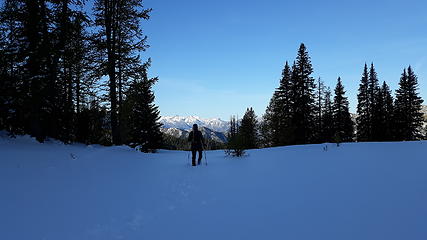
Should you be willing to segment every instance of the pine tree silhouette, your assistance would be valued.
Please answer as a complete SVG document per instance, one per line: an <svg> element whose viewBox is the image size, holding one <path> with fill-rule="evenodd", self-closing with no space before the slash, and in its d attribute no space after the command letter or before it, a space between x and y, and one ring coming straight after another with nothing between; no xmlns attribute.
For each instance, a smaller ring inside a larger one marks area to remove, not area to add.
<svg viewBox="0 0 427 240"><path fill-rule="evenodd" d="M344 85L343 87L341 79L339 76L335 90L335 94L333 106L333 121L335 142L339 143L340 142L348 142L353 141L353 136L354 128L352 120L349 111L349 104L347 98L345 95Z"/></svg>
<svg viewBox="0 0 427 240"><path fill-rule="evenodd" d="M242 139L243 148L246 149L250 149L257 148L258 146L258 123L257 118L254 111L252 107L247 109L242 119L239 133Z"/></svg>
<svg viewBox="0 0 427 240"><path fill-rule="evenodd" d="M295 65L292 72L292 99L293 97L292 106L292 123L295 128L294 135L295 139L294 144L303 144L311 142L314 136L314 114L315 104L314 99L315 85L314 80L311 76L313 70L310 58L304 44L301 43L297 56Z"/></svg>
<svg viewBox="0 0 427 240"><path fill-rule="evenodd" d="M421 105L423 101L419 95L418 90L418 83L417 78L410 65L402 74L399 84L399 88L396 92L395 111L395 118L396 130L395 132L397 140L415 140L421 138L421 129L423 121L423 116L421 112Z"/></svg>

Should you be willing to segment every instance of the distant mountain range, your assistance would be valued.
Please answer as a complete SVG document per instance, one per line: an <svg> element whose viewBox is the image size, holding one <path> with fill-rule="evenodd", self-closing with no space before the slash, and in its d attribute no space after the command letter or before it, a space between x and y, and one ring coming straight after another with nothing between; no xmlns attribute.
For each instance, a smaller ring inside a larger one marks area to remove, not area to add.
<svg viewBox="0 0 427 240"><path fill-rule="evenodd" d="M192 129L193 124L198 124L199 128L202 132L205 137L209 139L217 142L224 143L227 141L226 134L228 127L229 122L222 120L218 118L204 119L197 116L190 116L186 117L178 116L168 117L170 116L161 117L160 121L163 125L162 130L163 133L182 139L187 139L188 135Z"/></svg>
<svg viewBox="0 0 427 240"><path fill-rule="evenodd" d="M221 143L226 143L227 141L226 134L222 132L217 132L205 127L201 127L199 130L201 131L204 137L208 140L215 141ZM191 130L190 129L186 130L175 128L162 128L161 130L163 133L183 140L186 141Z"/></svg>
<svg viewBox="0 0 427 240"><path fill-rule="evenodd" d="M169 116L164 116L166 117L161 117L160 122L161 123L162 123L164 128L175 128L183 130L191 130L193 125L194 124L198 124L200 128L201 127L205 127L217 132L221 132L225 133L228 129L229 125L228 121L221 120L220 118L216 118L204 119L197 116L190 116L186 117L176 116L171 117Z"/></svg>

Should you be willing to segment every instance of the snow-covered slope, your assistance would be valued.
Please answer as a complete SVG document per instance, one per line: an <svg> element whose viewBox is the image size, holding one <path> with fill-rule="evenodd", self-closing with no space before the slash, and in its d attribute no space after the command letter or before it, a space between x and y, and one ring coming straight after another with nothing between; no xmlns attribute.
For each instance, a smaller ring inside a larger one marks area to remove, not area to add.
<svg viewBox="0 0 427 240"><path fill-rule="evenodd" d="M161 117L160 121L163 125L164 128L175 128L185 130L189 130L191 129L193 124L197 124L201 127L206 127L214 131L219 132L226 132L229 126L227 121L222 120L218 118L206 119L201 118L196 116L190 116L186 117L176 116L171 117L167 116L163 116L165 117Z"/></svg>
<svg viewBox="0 0 427 240"><path fill-rule="evenodd" d="M208 166L189 167L187 151L161 151L156 154L143 154L126 147L110 147L75 145L65 145L55 142L40 144L27 137L19 137L15 139L0 139L0 239L10 240L55 239L99 240L120 239L132 240L148 239L223 240L234 239L256 240L265 239L302 239L355 240L401 239L427 240L427 142L379 143L360 143L342 144L340 148L328 143L328 151L323 151L324 145L312 145L285 147L248 151L249 156L239 159L225 157L223 151L211 151L207 152Z"/></svg>
<svg viewBox="0 0 427 240"><path fill-rule="evenodd" d="M184 139L188 137L189 131L176 128L162 128L160 129L162 133L178 138L180 138Z"/></svg>

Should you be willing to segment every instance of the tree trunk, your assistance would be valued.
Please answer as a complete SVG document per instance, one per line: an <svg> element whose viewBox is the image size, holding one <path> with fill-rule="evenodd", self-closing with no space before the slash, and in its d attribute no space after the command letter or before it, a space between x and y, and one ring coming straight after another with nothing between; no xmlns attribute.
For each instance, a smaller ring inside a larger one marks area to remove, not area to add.
<svg viewBox="0 0 427 240"><path fill-rule="evenodd" d="M115 32L113 27L114 15L114 1L104 0L105 8L105 23L106 33L107 53L108 57L107 70L109 77L109 82L111 107L110 111L111 121L112 141L114 145L120 144L119 137L117 113L117 108L116 77L115 70L116 66L115 55Z"/></svg>

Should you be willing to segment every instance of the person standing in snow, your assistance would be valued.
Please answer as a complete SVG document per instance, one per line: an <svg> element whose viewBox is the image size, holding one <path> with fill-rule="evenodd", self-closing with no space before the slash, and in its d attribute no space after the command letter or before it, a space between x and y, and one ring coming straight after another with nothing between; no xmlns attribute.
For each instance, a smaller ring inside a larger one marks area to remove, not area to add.
<svg viewBox="0 0 427 240"><path fill-rule="evenodd" d="M195 161L197 152L199 153L198 158L198 165L202 164L201 163L203 151L203 148L205 145L202 133L198 129L198 125L196 124L193 125L193 129L190 133L188 139L189 142L191 142L192 160L192 166L196 166L196 162Z"/></svg>

